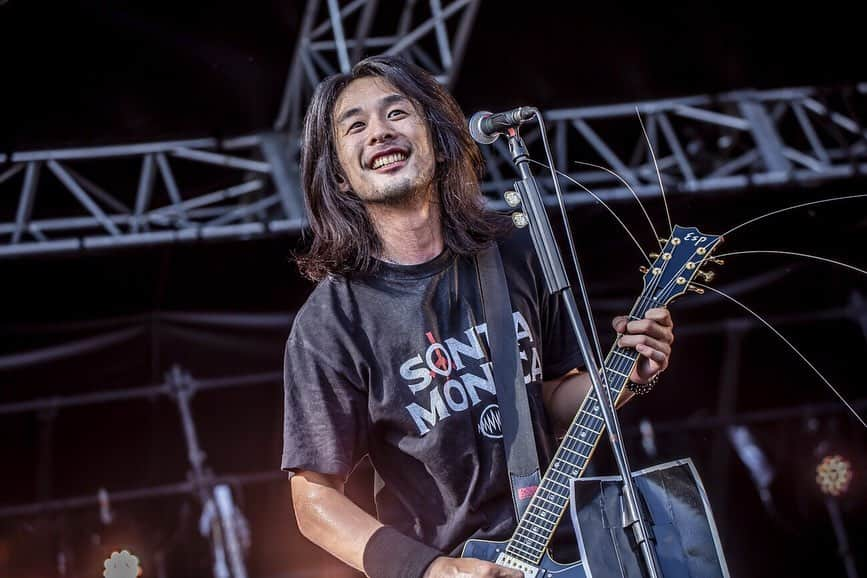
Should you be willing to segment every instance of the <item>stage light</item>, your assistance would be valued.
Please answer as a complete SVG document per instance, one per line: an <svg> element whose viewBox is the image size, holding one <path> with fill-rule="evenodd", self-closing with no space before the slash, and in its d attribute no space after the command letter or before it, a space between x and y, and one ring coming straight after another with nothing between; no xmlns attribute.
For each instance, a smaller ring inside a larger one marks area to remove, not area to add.
<svg viewBox="0 0 867 578"><path fill-rule="evenodd" d="M853 477L852 466L851 462L839 455L828 455L823 458L816 468L816 481L821 491L825 494L831 496L842 496L848 489Z"/></svg>
<svg viewBox="0 0 867 578"><path fill-rule="evenodd" d="M125 549L120 552L112 552L111 556L104 561L104 567L103 576L106 578L135 578L142 575L142 570L137 557L131 554Z"/></svg>

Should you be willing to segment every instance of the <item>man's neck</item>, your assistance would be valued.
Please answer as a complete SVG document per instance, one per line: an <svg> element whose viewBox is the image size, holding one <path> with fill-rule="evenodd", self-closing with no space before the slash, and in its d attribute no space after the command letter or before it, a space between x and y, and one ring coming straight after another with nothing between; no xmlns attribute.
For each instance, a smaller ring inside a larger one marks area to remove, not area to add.
<svg viewBox="0 0 867 578"><path fill-rule="evenodd" d="M383 260L404 265L411 265L423 263L432 259L441 253L444 247L439 203L431 202L432 195L424 195L426 197L408 205L392 206L382 204L368 205L367 210L382 243L382 252L378 257Z"/></svg>

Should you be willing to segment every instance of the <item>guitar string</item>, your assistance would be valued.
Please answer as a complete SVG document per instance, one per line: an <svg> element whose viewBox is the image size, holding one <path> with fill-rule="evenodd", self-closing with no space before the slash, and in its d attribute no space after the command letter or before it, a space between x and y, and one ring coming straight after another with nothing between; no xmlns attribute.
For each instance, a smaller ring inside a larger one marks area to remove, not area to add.
<svg viewBox="0 0 867 578"><path fill-rule="evenodd" d="M604 429L604 422L597 414L598 404L592 408L592 413L581 408L554 456L550 467L514 533L514 540L519 544L526 554L532 554L534 558L531 563L536 564L543 554L568 503L568 497L552 488L546 486L546 481L569 489L568 483L577 478L583 470ZM638 356L637 351L631 356L624 353L624 348L614 345L608 355L602 371L613 372L621 377L630 377L624 372L631 368ZM652 296L671 261L670 259L663 261L660 274L652 276L652 281L636 302L630 314L634 319L636 311L643 313L654 305L658 305L658 300ZM581 438L583 434L574 431L576 425L592 432L597 437L592 444ZM563 458L564 449L576 454L580 459L580 463L573 463L573 460ZM564 472L562 466L564 462L573 468L574 475ZM553 505L558 511L552 511L538 502L544 501ZM672 278L663 289L663 293L668 291L677 278ZM532 508L540 509L547 515L543 518L532 512ZM580 444L586 445L590 450L587 455L582 454ZM624 382L620 379L620 384L616 389L615 396L619 396ZM531 516L543 522L545 526L532 521ZM543 531L541 532L529 528L530 523ZM597 402L593 397L588 396L588 402ZM556 517L556 522L550 521L549 516ZM536 540L533 536L544 539L542 541ZM696 256L694 251L688 260ZM527 540L538 545L527 544ZM612 378L611 382L615 383L619 381ZM613 357L616 352L619 358ZM625 364L623 359L629 360Z"/></svg>
<svg viewBox="0 0 867 578"><path fill-rule="evenodd" d="M563 459L563 452L557 451L552 461L552 466L537 490L539 498L555 506L560 512L553 512L538 504L534 506L558 518L562 516L563 510L568 503L568 497L551 488L545 486L546 480L568 489L568 482L579 476L590 456L579 453L580 447L572 444L585 444L592 452L604 428L604 424L595 413L599 406L593 408L592 417L582 409L564 438L561 447L579 456L581 462L573 465L573 460ZM542 553L551 537L527 527L531 523L545 532L551 533L556 526L547 517L543 520L552 528L546 528L533 522L527 517L526 522L520 525L515 534L538 544L543 544L541 548L529 546L522 542L524 546ZM625 373L635 363L635 358L622 353L623 348L615 346L609 353L603 370L628 377ZM647 290L643 292L632 311L633 317L636 311L645 310L659 302L651 296L663 276L661 271L660 275L655 275ZM581 437L587 434L573 432L575 424L597 435L594 444L589 443ZM572 475L564 471L562 466L563 462L574 468ZM544 544L526 534L534 535L545 539ZM672 260L665 260L662 269L666 268ZM663 291L668 289L674 281L669 281ZM622 382L615 395L622 391ZM619 360L612 356L617 352ZM621 359L628 359L629 363L624 363ZM694 252L688 259L695 257ZM565 477L566 484L562 483ZM618 382L612 378L612 382Z"/></svg>
<svg viewBox="0 0 867 578"><path fill-rule="evenodd" d="M575 184L589 194L607 210L617 221L634 243L648 264L651 264L651 261L638 241L632 232L612 208L603 200L591 190L564 172L557 170L556 173ZM531 159L527 159L531 162L546 168L550 169L550 166L541 162Z"/></svg>
<svg viewBox="0 0 867 578"><path fill-rule="evenodd" d="M864 427L867 428L867 423L845 398L803 354L785 337L760 315L738 300L724 292L700 283L695 283L700 287L711 290L738 305L756 318L776 335L798 355L822 380L831 390L836 396Z"/></svg>
<svg viewBox="0 0 867 578"><path fill-rule="evenodd" d="M660 188L661 198L662 198L670 231L669 235L673 234L673 227L665 192L661 173L658 166L657 159L652 144L648 135L638 107L635 107L637 117L643 134L647 143L650 154L654 164L655 171L657 175Z"/></svg>
<svg viewBox="0 0 867 578"><path fill-rule="evenodd" d="M802 253L777 250L751 250L749 251L740 251L724 253L716 256L720 258L740 255L755 254L778 254L801 257L813 259L841 266L853 270L862 274L867 275L867 271L843 262L815 255Z"/></svg>
<svg viewBox="0 0 867 578"><path fill-rule="evenodd" d="M593 409L593 415L581 408L552 461L552 465L533 497L550 502L560 511L553 512L538 503L539 499L533 499L514 534L526 553L532 553L538 558L531 562L536 564L550 541L550 537L528 528L526 524L533 524L543 530L547 529L529 520L530 516L538 518L537 514L532 514L532 508L535 507L560 520L568 503L568 496L564 496L555 490L545 486L545 482L549 481L568 488L568 482L577 477L584 468L590 456L582 454L579 447L572 444L583 444L590 448L589 454L593 451L604 428L604 422L594 413L599 410L597 404ZM606 359L614 360L606 363L603 371L614 371L622 377L632 366L636 359L623 353L624 349L614 345ZM562 449L576 453L581 460L579 464L574 464L576 475L572 476L562 470L562 466L558 468L558 462L573 465L571 460L563 460ZM596 441L592 444L580 438L580 434L572 435L575 424L596 434ZM630 313L634 316L635 311L645 310L656 301L649 297L640 296ZM526 534L534 535L546 539L541 548L526 544L521 538L543 544ZM648 294L655 290L662 275L654 277L648 288L643 294ZM551 535L556 527L556 523L549 521L546 515L544 522L552 526L546 531ZM616 388L615 396L619 396L623 382ZM588 396L589 403L598 401ZM616 351L620 359L613 358ZM626 359L629 363L624 363L621 359ZM552 498L557 501L552 502L547 498ZM667 267L668 261L662 266ZM619 380L611 379L615 383Z"/></svg>
<svg viewBox="0 0 867 578"><path fill-rule="evenodd" d="M757 221L786 211L813 205L843 200L867 197L867 193L863 194L859 194L843 196L826 199L799 204L772 211L751 219L732 228L727 231L720 236L725 238L733 232L739 229Z"/></svg>
<svg viewBox="0 0 867 578"><path fill-rule="evenodd" d="M646 209L639 196L629 183L620 175L614 171L604 166L582 161L571 161L574 163L591 167L607 172L619 180L630 192L642 211L653 233L655 239L659 239L660 237Z"/></svg>

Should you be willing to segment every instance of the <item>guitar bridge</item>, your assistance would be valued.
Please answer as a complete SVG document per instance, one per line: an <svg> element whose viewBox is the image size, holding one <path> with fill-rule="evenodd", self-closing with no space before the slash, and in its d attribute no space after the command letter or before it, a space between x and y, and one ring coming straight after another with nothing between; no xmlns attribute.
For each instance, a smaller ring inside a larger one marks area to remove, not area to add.
<svg viewBox="0 0 867 578"><path fill-rule="evenodd" d="M539 574L540 568L529 564L504 552L501 552L496 559L496 564L505 567L518 570L522 572L525 578L543 578Z"/></svg>

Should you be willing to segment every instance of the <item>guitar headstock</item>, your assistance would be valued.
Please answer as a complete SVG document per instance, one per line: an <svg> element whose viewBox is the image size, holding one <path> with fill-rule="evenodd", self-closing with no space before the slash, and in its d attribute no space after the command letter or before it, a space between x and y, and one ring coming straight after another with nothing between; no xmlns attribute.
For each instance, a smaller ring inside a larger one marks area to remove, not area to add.
<svg viewBox="0 0 867 578"><path fill-rule="evenodd" d="M710 263L722 264L721 260L712 258L711 253L723 240L721 236L704 234L694 227L675 226L671 236L668 240L661 239L662 248L660 254L651 253L655 260L650 268L642 268L645 290L650 296L657 307L666 305L689 290L703 294L703 289L690 285L697 275L705 282L709 282L715 273L700 270Z"/></svg>

